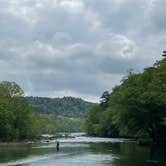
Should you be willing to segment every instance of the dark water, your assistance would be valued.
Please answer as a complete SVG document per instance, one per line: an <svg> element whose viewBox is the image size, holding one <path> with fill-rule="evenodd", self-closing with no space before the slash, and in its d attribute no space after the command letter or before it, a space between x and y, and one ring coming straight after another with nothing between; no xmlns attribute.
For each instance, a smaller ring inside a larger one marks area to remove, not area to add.
<svg viewBox="0 0 166 166"><path fill-rule="evenodd" d="M136 143L125 140L113 139L98 138L80 137L70 139L60 139L60 150L58 153L56 150L56 140L49 143L44 142L36 144L24 144L0 145L0 165L5 166L9 165L22 166L166 166L166 147L150 147L138 146Z"/></svg>

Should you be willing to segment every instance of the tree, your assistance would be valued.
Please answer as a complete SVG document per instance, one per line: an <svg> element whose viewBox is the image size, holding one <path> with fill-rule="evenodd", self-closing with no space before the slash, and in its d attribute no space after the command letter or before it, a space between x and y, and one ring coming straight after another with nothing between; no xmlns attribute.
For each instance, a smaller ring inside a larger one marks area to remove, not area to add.
<svg viewBox="0 0 166 166"><path fill-rule="evenodd" d="M121 85L114 88L111 94L110 101L111 109L114 115L114 120L117 125L120 129L121 133L124 133L128 135L138 136L141 135L149 135L149 137L153 139L154 142L157 142L161 136L160 134L163 127L164 117L166 117L166 77L165 79L166 72L165 67L166 69L166 60L161 60L163 61L158 62L152 67L145 69L143 73L133 74L128 75L123 81Z"/></svg>
<svg viewBox="0 0 166 166"><path fill-rule="evenodd" d="M100 99L101 99L100 103L104 108L108 107L110 96L109 92L107 91L103 92L103 93Z"/></svg>
<svg viewBox="0 0 166 166"><path fill-rule="evenodd" d="M4 81L0 83L0 88L1 88L7 91L5 92L11 96L9 97L22 97L24 94L23 90L21 89L19 85L14 82L12 82Z"/></svg>
<svg viewBox="0 0 166 166"><path fill-rule="evenodd" d="M113 122L112 117L113 117L112 112L108 109L108 102L107 104L107 106L102 100L102 102L91 109L89 114L86 120L84 125L85 131L86 131L88 135L96 136L107 137L118 137L119 135L119 130L115 125ZM108 97L107 99L107 102L109 101Z"/></svg>
<svg viewBox="0 0 166 166"><path fill-rule="evenodd" d="M129 71L128 75L123 78L120 85L113 88L112 93L104 92L101 98L101 103L95 107L91 110L86 121L86 132L91 135L104 136L113 137L119 135L119 130L121 136L143 137L150 138L155 142L166 141L166 59L156 62L152 67L147 68L146 67L142 73L134 73L133 71Z"/></svg>
<svg viewBox="0 0 166 166"><path fill-rule="evenodd" d="M28 103L23 96L23 90L16 84L17 83L4 81L0 83L0 140L6 140L4 141L11 140L20 140L33 138L39 135L39 129L38 131L39 125L39 120L37 116L32 110L31 106Z"/></svg>

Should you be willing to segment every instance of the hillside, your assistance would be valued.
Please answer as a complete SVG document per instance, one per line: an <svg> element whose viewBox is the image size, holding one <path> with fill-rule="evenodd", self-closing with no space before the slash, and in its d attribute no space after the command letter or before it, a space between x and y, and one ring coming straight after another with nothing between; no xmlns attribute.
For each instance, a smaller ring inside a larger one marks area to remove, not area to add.
<svg viewBox="0 0 166 166"><path fill-rule="evenodd" d="M86 117L89 111L95 104L90 102L85 101L79 98L70 97L56 98L37 97L26 97L27 101L31 104L34 109L34 111L43 114L53 114L60 115L68 117Z"/></svg>

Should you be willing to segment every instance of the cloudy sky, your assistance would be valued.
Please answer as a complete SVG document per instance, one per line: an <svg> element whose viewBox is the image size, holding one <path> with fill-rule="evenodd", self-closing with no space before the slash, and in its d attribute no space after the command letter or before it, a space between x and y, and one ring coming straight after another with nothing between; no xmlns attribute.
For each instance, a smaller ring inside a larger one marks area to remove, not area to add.
<svg viewBox="0 0 166 166"><path fill-rule="evenodd" d="M112 89L112 87L120 83L121 78L125 75L127 70L132 68L136 71L141 71L143 68L153 64L156 60L161 58L160 54L166 47L166 0L0 0L0 80L16 81L24 90L26 95L58 97L67 96L74 96L81 97L87 100L98 101L103 91Z"/></svg>

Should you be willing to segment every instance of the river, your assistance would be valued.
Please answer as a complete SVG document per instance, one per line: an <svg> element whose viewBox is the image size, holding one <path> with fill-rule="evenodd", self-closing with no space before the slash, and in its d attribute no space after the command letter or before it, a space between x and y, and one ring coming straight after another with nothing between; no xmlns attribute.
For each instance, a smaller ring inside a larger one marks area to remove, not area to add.
<svg viewBox="0 0 166 166"><path fill-rule="evenodd" d="M56 141L58 140L53 140L48 143L43 141L39 143L25 144L0 144L0 166L156 166L166 166L166 148L162 146L162 147L156 146L158 147L139 146L134 142L129 140L121 139L99 138L81 136L76 134L74 138L58 139L60 143L60 149L57 153L56 146Z"/></svg>

